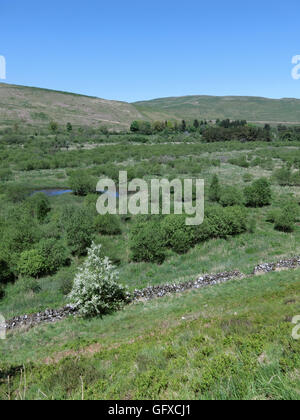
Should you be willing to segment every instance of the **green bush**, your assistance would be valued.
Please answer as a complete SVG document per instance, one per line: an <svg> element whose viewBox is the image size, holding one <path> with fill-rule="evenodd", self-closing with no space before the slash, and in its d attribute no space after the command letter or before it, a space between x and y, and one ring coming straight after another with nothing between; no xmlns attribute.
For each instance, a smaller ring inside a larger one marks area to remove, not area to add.
<svg viewBox="0 0 300 420"><path fill-rule="evenodd" d="M43 193L36 193L28 199L27 200L26 202L28 206L33 217L36 217L40 222L44 221L44 220L51 209L50 202L49 198Z"/></svg>
<svg viewBox="0 0 300 420"><path fill-rule="evenodd" d="M138 222L132 229L130 235L130 247L132 254L132 260L137 262L146 261L144 262L162 263L166 257L164 248L165 242L160 224L154 221L149 221L147 222Z"/></svg>
<svg viewBox="0 0 300 420"><path fill-rule="evenodd" d="M54 238L42 239L37 246L38 253L43 257L44 263L44 269L43 274L52 274L56 272L59 268L65 265L69 262L70 258L70 253L67 247L62 240L58 241Z"/></svg>
<svg viewBox="0 0 300 420"><path fill-rule="evenodd" d="M232 206L234 207L229 207L224 209L224 216L227 226L228 231L229 231L228 235L232 235L232 236L240 234L247 231L247 213L245 208L240 206Z"/></svg>
<svg viewBox="0 0 300 420"><path fill-rule="evenodd" d="M18 265L18 271L21 275L30 277L34 277L36 278L41 276L41 275L45 270L45 262L43 257L37 249L33 249L31 250L22 252L20 256L20 257Z"/></svg>
<svg viewBox="0 0 300 420"><path fill-rule="evenodd" d="M223 187L222 190L219 201L222 206L225 207L237 205L243 205L244 203L244 197L241 191L237 188L233 186L226 186L228 187Z"/></svg>
<svg viewBox="0 0 300 420"><path fill-rule="evenodd" d="M219 202L221 194L221 188L218 176L216 175L214 175L210 186L209 189L209 200L213 202Z"/></svg>
<svg viewBox="0 0 300 420"><path fill-rule="evenodd" d="M253 182L251 186L246 187L244 190L245 202L247 206L252 207L261 207L266 206L271 204L272 194L270 185L269 181L265 178L261 178Z"/></svg>
<svg viewBox="0 0 300 420"><path fill-rule="evenodd" d="M32 249L36 243L41 239L41 233L40 226L38 225L36 220L24 212L24 208L16 208L12 210L6 223L2 230L1 253L9 264L13 272L17 265L21 252Z"/></svg>
<svg viewBox="0 0 300 420"><path fill-rule="evenodd" d="M104 215L102 215L98 214L95 219L95 228L97 232L102 234L105 235L118 235L122 233L121 225L118 216L109 214L108 213Z"/></svg>
<svg viewBox="0 0 300 420"><path fill-rule="evenodd" d="M299 215L299 207L298 203L293 200L290 199L285 203L283 207L279 210L274 218L275 225L275 229L280 231L287 232L293 232L295 228L295 223L298 219Z"/></svg>
<svg viewBox="0 0 300 420"><path fill-rule="evenodd" d="M226 238L227 236L236 235L245 232L247 229L247 216L246 209L242 207L236 206L224 208L217 206L209 208L206 212L206 216L208 220L208 225L209 229L210 237L221 238Z"/></svg>
<svg viewBox="0 0 300 420"><path fill-rule="evenodd" d="M177 215L171 214L164 218L161 224L162 233L164 240L166 246L172 248L175 252L180 253L185 253L190 249L194 242L194 230L191 226L187 226L185 222L186 220L186 215Z"/></svg>
<svg viewBox="0 0 300 420"><path fill-rule="evenodd" d="M275 229L280 231L287 232L293 232L294 230L294 221L292 213L287 209L282 209L284 210L280 211L276 217L275 222Z"/></svg>
<svg viewBox="0 0 300 420"><path fill-rule="evenodd" d="M274 171L273 176L280 186L288 186L293 184L292 181L292 174L290 169L288 168L281 168Z"/></svg>
<svg viewBox="0 0 300 420"><path fill-rule="evenodd" d="M86 253L86 249L91 245L93 239L94 233L94 225L93 218L91 214L88 209L84 208L80 208L69 206L64 208L62 217L61 218L61 225L65 231L65 234L68 246L69 246L73 254L79 255L83 255Z"/></svg>
<svg viewBox="0 0 300 420"><path fill-rule="evenodd" d="M71 173L69 180L70 187L75 194L80 196L84 196L88 194L89 193L95 192L96 188L96 184L95 179L86 173L86 171L80 170L81 171L76 171Z"/></svg>

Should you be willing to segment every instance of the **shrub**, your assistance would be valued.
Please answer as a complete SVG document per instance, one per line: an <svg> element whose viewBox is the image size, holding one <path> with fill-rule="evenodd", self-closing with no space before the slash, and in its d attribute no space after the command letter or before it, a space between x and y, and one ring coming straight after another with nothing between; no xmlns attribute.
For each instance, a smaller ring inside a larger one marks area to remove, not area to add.
<svg viewBox="0 0 300 420"><path fill-rule="evenodd" d="M105 235L118 235L122 233L121 225L119 219L116 215L112 215L108 213L104 215L98 214L95 219L95 227L97 232L102 234Z"/></svg>
<svg viewBox="0 0 300 420"><path fill-rule="evenodd" d="M280 211L276 217L275 222L275 229L280 231L287 232L293 232L294 228L294 223L293 216L289 210L287 209L282 209L284 210Z"/></svg>
<svg viewBox="0 0 300 420"><path fill-rule="evenodd" d="M43 258L44 262L44 269L43 274L52 274L56 272L59 268L65 265L69 262L70 254L68 249L62 241L58 241L54 238L50 238L48 239L44 239L37 244L37 249L39 253Z"/></svg>
<svg viewBox="0 0 300 420"><path fill-rule="evenodd" d="M211 184L209 188L209 197L210 201L214 202L218 202L220 200L221 192L221 188L218 176L216 175L214 175Z"/></svg>
<svg viewBox="0 0 300 420"><path fill-rule="evenodd" d="M161 224L163 238L164 238L165 245L171 248L178 253L185 253L190 249L194 242L194 237L193 228L185 224L186 215L178 215L170 214L164 218Z"/></svg>
<svg viewBox="0 0 300 420"><path fill-rule="evenodd" d="M96 188L96 184L93 178L94 177L89 176L85 171L74 171L70 176L69 183L72 190L76 195L83 196L87 195L89 193L95 192Z"/></svg>
<svg viewBox="0 0 300 420"><path fill-rule="evenodd" d="M39 277L44 271L45 270L44 259L37 249L33 249L31 250L22 252L19 260L18 267L18 271L21 275L31 277Z"/></svg>
<svg viewBox="0 0 300 420"><path fill-rule="evenodd" d="M35 217L41 222L44 220L51 209L50 202L49 198L43 193L38 193L36 194L35 194L27 200L27 205L28 205L33 217Z"/></svg>
<svg viewBox="0 0 300 420"><path fill-rule="evenodd" d="M243 205L244 202L244 198L242 192L237 188L232 186L228 186L223 188L220 196L220 204L224 207L232 206L237 205Z"/></svg>
<svg viewBox="0 0 300 420"><path fill-rule="evenodd" d="M88 209L82 208L78 208L71 206L67 206L63 211L63 215L61 219L61 223L65 231L66 235L67 243L73 253L77 255L83 255L86 253L86 249L91 245L93 237L94 230L94 226L93 219Z"/></svg>
<svg viewBox="0 0 300 420"><path fill-rule="evenodd" d="M292 179L292 174L290 169L288 168L280 168L274 172L273 176L278 183L279 185L284 186L292 185L293 184Z"/></svg>
<svg viewBox="0 0 300 420"><path fill-rule="evenodd" d="M234 207L229 207L224 209L224 217L227 225L228 235L235 235L240 234L246 231L247 231L247 213L245 208L238 206L232 206Z"/></svg>
<svg viewBox="0 0 300 420"><path fill-rule="evenodd" d="M271 200L272 196L271 189L269 181L265 178L261 178L253 182L251 186L246 187L244 191L246 205L250 207L262 207L271 204Z"/></svg>
<svg viewBox="0 0 300 420"><path fill-rule="evenodd" d="M2 240L1 244L2 248L2 253L14 272L14 270L18 262L21 252L34 248L34 244L40 240L41 232L36 222L36 220L24 213L22 207L20 213L17 208L16 210L11 212L10 217L2 231Z"/></svg>
<svg viewBox="0 0 300 420"><path fill-rule="evenodd" d="M132 254L132 260L138 262L143 261L147 262L162 263L165 258L165 252L164 248L165 242L160 224L154 221L148 222L140 222L135 225L132 230L130 236L130 246Z"/></svg>
<svg viewBox="0 0 300 420"><path fill-rule="evenodd" d="M118 274L113 266L107 257L103 258L100 256L101 246L93 243L91 247L88 251L88 255L83 265L75 276L73 289L69 295L70 303L83 315L87 317L103 315L117 310L130 300L130 297L127 289L118 283Z"/></svg>
<svg viewBox="0 0 300 420"><path fill-rule="evenodd" d="M247 229L247 216L245 208L237 206L230 207L224 208L215 206L208 209L206 213L207 217L210 237L221 238L226 238L227 236L239 234L245 232Z"/></svg>
<svg viewBox="0 0 300 420"><path fill-rule="evenodd" d="M285 232L293 232L294 230L294 225L297 220L299 216L299 207L297 203L293 200L288 200L281 210L279 210L274 219L275 225L275 229Z"/></svg>

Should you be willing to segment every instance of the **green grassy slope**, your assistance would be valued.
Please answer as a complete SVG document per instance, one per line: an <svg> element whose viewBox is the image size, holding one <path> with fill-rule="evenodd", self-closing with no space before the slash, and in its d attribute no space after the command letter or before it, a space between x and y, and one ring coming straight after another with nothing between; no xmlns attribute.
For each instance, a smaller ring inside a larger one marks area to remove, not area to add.
<svg viewBox="0 0 300 420"><path fill-rule="evenodd" d="M70 93L37 88L12 85L0 83L0 128L11 126L16 123L37 128L47 125L52 119L62 125L70 122L75 126L98 126L102 124L108 127L117 130L128 128L133 120L140 119L156 120L171 119L214 119L218 118L243 119L255 122L300 123L300 99L283 99L279 100L255 97L233 97L191 96L164 98L130 104L125 102L113 101Z"/></svg>
<svg viewBox="0 0 300 420"><path fill-rule="evenodd" d="M293 325L290 320L300 312L299 289L300 282L299 269L233 281L226 284L206 288L130 306L119 312L101 319L83 320L71 318L52 325L43 325L24 333L16 332L0 343L0 399L25 399L142 399L300 399L300 342L292 338Z"/></svg>
<svg viewBox="0 0 300 420"><path fill-rule="evenodd" d="M76 126L98 126L102 124L117 130L127 128L132 120L141 118L141 116L134 106L124 102L113 101L80 95L37 88L11 85L0 83L0 127L10 126L16 123L28 125L35 127L47 125L52 120L64 125L69 122Z"/></svg>
<svg viewBox="0 0 300 420"><path fill-rule="evenodd" d="M186 96L184 97L175 97L156 99L148 101L137 102L133 105L146 117L152 119L159 119L159 116L170 119L178 119L183 118L190 119L194 118L203 119L218 119L216 118L244 119L255 122L281 122L300 123L300 99L271 99L256 97L240 97L228 96L224 97L204 96Z"/></svg>

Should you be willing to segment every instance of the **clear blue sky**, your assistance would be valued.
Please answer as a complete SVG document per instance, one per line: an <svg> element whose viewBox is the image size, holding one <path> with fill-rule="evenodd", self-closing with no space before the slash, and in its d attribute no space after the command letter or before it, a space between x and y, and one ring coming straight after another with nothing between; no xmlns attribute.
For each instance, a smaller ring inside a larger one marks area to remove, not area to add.
<svg viewBox="0 0 300 420"><path fill-rule="evenodd" d="M248 95L272 97L300 97L300 81L291 79L292 56L300 53L300 0L271 1L267 0L238 1L164 0L111 0L107 1L95 0L78 1L74 0L0 0L0 55L7 57L7 83L12 83L81 93L105 98L132 101L161 97L197 94L220 95Z"/></svg>

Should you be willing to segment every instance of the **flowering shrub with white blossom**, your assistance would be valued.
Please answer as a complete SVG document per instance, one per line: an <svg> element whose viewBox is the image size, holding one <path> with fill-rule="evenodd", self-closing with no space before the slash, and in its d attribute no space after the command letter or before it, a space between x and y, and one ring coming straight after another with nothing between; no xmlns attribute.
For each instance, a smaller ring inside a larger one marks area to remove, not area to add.
<svg viewBox="0 0 300 420"><path fill-rule="evenodd" d="M88 250L88 256L76 275L74 281L73 289L69 295L70 302L74 308L78 310L80 314L87 317L103 315L114 311L121 308L125 303L129 303L131 299L127 288L118 283L118 273L115 268L111 263L108 257L101 257L101 245L96 245L94 242Z"/></svg>

